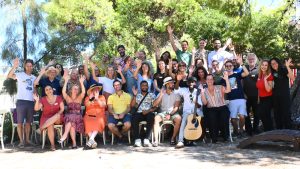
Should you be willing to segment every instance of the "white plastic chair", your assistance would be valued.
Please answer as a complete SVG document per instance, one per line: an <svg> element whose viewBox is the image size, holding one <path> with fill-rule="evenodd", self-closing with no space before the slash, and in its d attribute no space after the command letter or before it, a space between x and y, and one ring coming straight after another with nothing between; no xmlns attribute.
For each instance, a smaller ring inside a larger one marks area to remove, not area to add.
<svg viewBox="0 0 300 169"><path fill-rule="evenodd" d="M63 125L54 125L54 129L56 129L61 139L62 136L63 130ZM47 129L44 129L42 133L42 149L44 149L47 132Z"/></svg>
<svg viewBox="0 0 300 169"><path fill-rule="evenodd" d="M130 134L130 130L128 130L128 141L130 145L131 143ZM113 145L114 141L114 134L112 133L111 145ZM116 126L121 126L124 124L122 122L118 122Z"/></svg>
<svg viewBox="0 0 300 169"><path fill-rule="evenodd" d="M161 141L161 137L162 137L162 141L164 141L164 131L163 133L164 129L163 127L166 125L172 125L174 129L174 124L172 120L164 120L160 126L158 138L158 143L162 142Z"/></svg>
<svg viewBox="0 0 300 169"><path fill-rule="evenodd" d="M4 135L3 137L4 129L4 124L5 116L8 111L3 109L4 110L0 110L0 137L2 150L6 149L4 147L4 141L3 139Z"/></svg>

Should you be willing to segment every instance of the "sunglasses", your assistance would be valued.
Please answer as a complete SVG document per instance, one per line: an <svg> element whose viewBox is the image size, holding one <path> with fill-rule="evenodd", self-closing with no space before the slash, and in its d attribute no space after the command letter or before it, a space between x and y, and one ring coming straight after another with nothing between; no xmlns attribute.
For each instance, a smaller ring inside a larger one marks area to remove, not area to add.
<svg viewBox="0 0 300 169"><path fill-rule="evenodd" d="M191 94L189 95L191 103L193 102L193 95Z"/></svg>

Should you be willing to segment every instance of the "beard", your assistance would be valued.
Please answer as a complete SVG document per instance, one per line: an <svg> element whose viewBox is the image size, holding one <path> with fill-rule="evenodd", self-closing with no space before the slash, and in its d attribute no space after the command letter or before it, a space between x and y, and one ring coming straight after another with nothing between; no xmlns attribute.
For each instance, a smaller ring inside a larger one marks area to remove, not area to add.
<svg viewBox="0 0 300 169"><path fill-rule="evenodd" d="M147 89L141 89L141 92L147 92L149 90Z"/></svg>
<svg viewBox="0 0 300 169"><path fill-rule="evenodd" d="M125 52L121 52L119 53L121 57L124 57L125 56Z"/></svg>

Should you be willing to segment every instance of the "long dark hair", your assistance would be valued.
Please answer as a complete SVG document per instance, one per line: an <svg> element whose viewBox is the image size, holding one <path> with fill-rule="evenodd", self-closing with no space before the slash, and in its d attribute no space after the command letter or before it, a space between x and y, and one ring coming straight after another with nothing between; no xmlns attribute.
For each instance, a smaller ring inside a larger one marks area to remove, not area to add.
<svg viewBox="0 0 300 169"><path fill-rule="evenodd" d="M199 76L198 75L198 71L201 70L204 72L204 78L205 80L208 74L207 70L202 66L201 66L199 67L194 71L193 76L197 78L196 79L199 81L201 80Z"/></svg>
<svg viewBox="0 0 300 169"><path fill-rule="evenodd" d="M55 63L55 69L58 64L61 68L60 75L63 76L64 74L64 69L62 64L57 63L56 65Z"/></svg>
<svg viewBox="0 0 300 169"><path fill-rule="evenodd" d="M273 69L271 63L274 59L275 63L276 61L278 65L278 70L277 70L278 73L282 71L281 70L283 67L283 65L279 58L274 57L270 59L269 62L269 63L271 70L272 73L276 72L276 70Z"/></svg>

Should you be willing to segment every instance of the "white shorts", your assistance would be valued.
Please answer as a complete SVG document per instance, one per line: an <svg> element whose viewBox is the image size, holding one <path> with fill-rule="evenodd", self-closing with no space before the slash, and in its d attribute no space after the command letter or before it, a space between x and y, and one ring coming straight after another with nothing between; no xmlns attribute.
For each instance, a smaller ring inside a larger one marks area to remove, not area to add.
<svg viewBox="0 0 300 169"><path fill-rule="evenodd" d="M234 100L230 100L228 106L228 107L230 111L230 118L237 118L239 113L239 115L247 116L246 105L246 100L244 99L236 99Z"/></svg>

